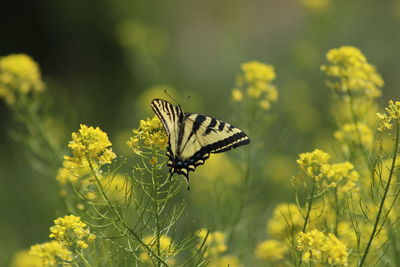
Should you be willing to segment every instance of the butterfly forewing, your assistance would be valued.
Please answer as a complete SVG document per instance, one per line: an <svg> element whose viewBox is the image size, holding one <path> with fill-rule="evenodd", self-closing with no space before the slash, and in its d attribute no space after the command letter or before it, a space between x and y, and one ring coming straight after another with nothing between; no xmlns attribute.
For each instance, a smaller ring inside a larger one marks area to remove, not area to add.
<svg viewBox="0 0 400 267"><path fill-rule="evenodd" d="M183 122L184 116L182 109L178 106L174 106L168 102L164 100L159 99L155 99L151 102L151 106L156 115L159 117L169 138L169 143L168 152L173 154L177 149L179 134L180 129Z"/></svg>

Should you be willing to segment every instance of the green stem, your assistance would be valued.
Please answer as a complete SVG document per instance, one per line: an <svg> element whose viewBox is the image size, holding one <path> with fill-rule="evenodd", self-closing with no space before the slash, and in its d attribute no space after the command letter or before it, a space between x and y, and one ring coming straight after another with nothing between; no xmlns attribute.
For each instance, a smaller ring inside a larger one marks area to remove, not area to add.
<svg viewBox="0 0 400 267"><path fill-rule="evenodd" d="M106 193L95 170L94 169L93 165L88 155L86 155L86 159L88 160L88 163L92 173L95 178L98 187L99 187L101 195L116 216L118 223L119 221L141 245L147 250L149 254L156 258L157 258L157 260L163 264L168 267L168 264L157 254L145 243L143 241L127 224L120 214L119 213L116 208L111 202Z"/></svg>
<svg viewBox="0 0 400 267"><path fill-rule="evenodd" d="M86 259L82 253L77 250L75 250L75 251L81 259L85 266L88 267L92 266Z"/></svg>
<svg viewBox="0 0 400 267"><path fill-rule="evenodd" d="M158 191L157 184L154 171L155 169L155 167L153 165L151 172L152 177L152 181L154 196L154 209L155 209L154 213L156 224L156 242L157 254L160 255L160 243L161 229L159 219L159 210L158 195ZM156 266L160 266L160 261L158 261Z"/></svg>
<svg viewBox="0 0 400 267"><path fill-rule="evenodd" d="M336 186L335 188L335 206L336 216L335 227L334 232L335 236L338 236L338 232L337 234L339 221L340 215L339 202L338 195L338 191Z"/></svg>
<svg viewBox="0 0 400 267"><path fill-rule="evenodd" d="M302 231L304 234L306 231L307 224L309 219L312 206L314 198L314 195L316 183L316 178L314 177L311 191L311 195L310 200L308 206L306 215ZM302 264L302 253L300 252L299 266L303 265Z"/></svg>
<svg viewBox="0 0 400 267"><path fill-rule="evenodd" d="M396 137L395 146L393 154L391 167L388 180L386 186L379 208L378 213L375 220L374 227L369 239L362 258L360 262L359 267L363 266L367 256L372 243L375 237L376 231L377 231L382 212L383 212L384 204L388 194L395 167L399 143L399 134L400 128L398 122L396 124Z"/></svg>
<svg viewBox="0 0 400 267"><path fill-rule="evenodd" d="M314 198L315 187L316 185L316 180L314 176L311 192L311 196L308 207L306 215L305 220L302 231L303 232L305 233L311 210Z"/></svg>

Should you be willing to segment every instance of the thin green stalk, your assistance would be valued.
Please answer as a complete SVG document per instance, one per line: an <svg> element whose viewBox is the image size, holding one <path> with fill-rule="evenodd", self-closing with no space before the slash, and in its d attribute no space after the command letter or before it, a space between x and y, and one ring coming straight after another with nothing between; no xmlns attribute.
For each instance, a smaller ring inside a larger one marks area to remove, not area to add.
<svg viewBox="0 0 400 267"><path fill-rule="evenodd" d="M156 224L156 245L157 253L159 256L161 252L160 249L160 235L161 235L160 231L159 212L158 194L158 190L156 180L154 171L155 169L154 164L153 167L151 171L152 181L154 196L154 209L155 209L154 213ZM157 263L157 266L161 266L159 260Z"/></svg>
<svg viewBox="0 0 400 267"><path fill-rule="evenodd" d="M84 264L86 267L90 267L92 266L86 259L82 253L77 250L75 250L75 251L81 259Z"/></svg>
<svg viewBox="0 0 400 267"><path fill-rule="evenodd" d="M338 191L336 186L335 188L335 208L336 214L335 227L334 232L335 236L338 236L338 232L337 234L339 221L340 215L339 202L338 195Z"/></svg>
<svg viewBox="0 0 400 267"><path fill-rule="evenodd" d="M302 232L304 232L305 234L306 229L310 214L314 198L314 194L316 185L316 180L314 176L311 192L311 196L307 210L307 211L303 227Z"/></svg>
<svg viewBox="0 0 400 267"><path fill-rule="evenodd" d="M95 178L98 187L103 198L116 216L118 223L119 221L141 245L153 256L162 263L166 266L168 267L168 264L158 255L145 243L143 241L127 224L125 221L111 202L106 193L95 170L94 169L93 165L88 155L85 156L88 161L89 166L92 173Z"/></svg>
<svg viewBox="0 0 400 267"><path fill-rule="evenodd" d="M369 239L362 258L360 262L359 267L363 266L367 256L372 243L375 237L376 232L378 228L379 223L383 210L384 204L388 194L396 163L398 149L399 143L399 135L400 128L398 123L396 123L396 137L395 146L393 154L391 167L388 180L386 186L379 208L374 225L374 227Z"/></svg>
<svg viewBox="0 0 400 267"><path fill-rule="evenodd" d="M315 187L316 185L316 180L314 176L311 192L311 195L310 200L308 206L306 215L303 227L302 232L305 233L311 210L314 198ZM300 256L299 263L300 267L302 264L302 254L300 251Z"/></svg>

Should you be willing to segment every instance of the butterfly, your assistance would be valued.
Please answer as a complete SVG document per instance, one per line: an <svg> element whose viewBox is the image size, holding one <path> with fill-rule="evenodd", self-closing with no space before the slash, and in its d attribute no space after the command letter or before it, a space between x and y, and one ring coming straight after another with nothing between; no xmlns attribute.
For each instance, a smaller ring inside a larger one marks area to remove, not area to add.
<svg viewBox="0 0 400 267"><path fill-rule="evenodd" d="M184 113L180 106L175 106L165 100L159 99L154 99L151 103L152 109L161 121L169 139L167 150L168 161L167 166L169 167L170 179L174 173L184 175L189 185L189 171L195 171L197 166L204 164L206 160L210 157L210 153L220 153L250 143L249 137L241 130L233 126L228 123L209 116L195 113Z"/></svg>

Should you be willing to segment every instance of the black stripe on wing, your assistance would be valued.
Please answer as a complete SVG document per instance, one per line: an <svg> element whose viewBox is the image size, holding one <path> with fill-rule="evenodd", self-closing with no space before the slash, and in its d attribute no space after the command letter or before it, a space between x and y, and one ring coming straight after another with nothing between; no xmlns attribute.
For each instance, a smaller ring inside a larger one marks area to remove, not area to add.
<svg viewBox="0 0 400 267"><path fill-rule="evenodd" d="M218 141L214 143L208 145L202 148L199 152L201 151L204 153L219 153L224 152L237 147L251 143L250 142L250 140L248 136L243 132L239 132L235 134L224 139Z"/></svg>

